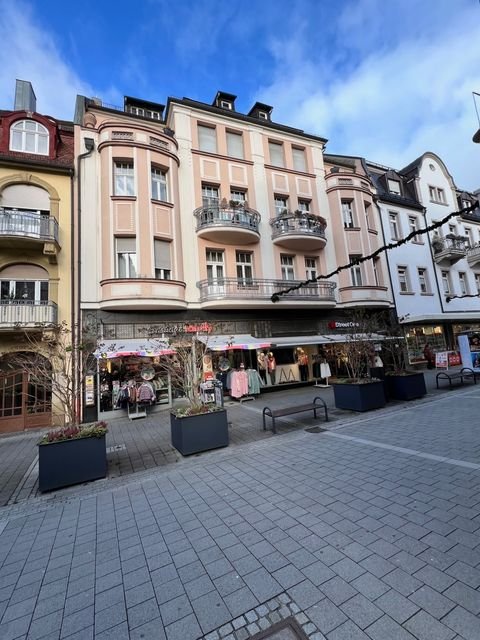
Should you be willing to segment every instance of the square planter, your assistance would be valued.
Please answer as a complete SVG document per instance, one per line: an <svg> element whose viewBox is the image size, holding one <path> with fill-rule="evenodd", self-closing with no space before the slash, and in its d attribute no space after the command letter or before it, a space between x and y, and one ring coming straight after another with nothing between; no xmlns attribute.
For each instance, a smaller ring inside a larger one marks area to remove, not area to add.
<svg viewBox="0 0 480 640"><path fill-rule="evenodd" d="M335 404L336 408L362 412L379 408L384 407L386 403L384 385L383 381L374 381L360 384L356 383L333 384Z"/></svg>
<svg viewBox="0 0 480 640"><path fill-rule="evenodd" d="M48 491L101 478L105 478L107 473L106 444L105 436L97 437L80 438L47 444L38 444L39 460L39 488L41 492Z"/></svg>
<svg viewBox="0 0 480 640"><path fill-rule="evenodd" d="M387 394L389 398L400 400L411 400L420 398L427 394L424 375L421 371L415 373L409 373L406 375L387 375L385 379L387 390Z"/></svg>
<svg viewBox="0 0 480 640"><path fill-rule="evenodd" d="M229 446L229 439L227 417L226 409L209 413L180 417L171 414L171 437L172 445L184 456L193 454L217 448Z"/></svg>

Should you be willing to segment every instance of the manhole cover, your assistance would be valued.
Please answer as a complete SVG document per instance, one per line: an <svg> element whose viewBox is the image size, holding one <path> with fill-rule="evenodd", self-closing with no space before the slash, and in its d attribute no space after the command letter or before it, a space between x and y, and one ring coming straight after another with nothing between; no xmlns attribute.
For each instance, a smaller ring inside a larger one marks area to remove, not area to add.
<svg viewBox="0 0 480 640"><path fill-rule="evenodd" d="M294 618L290 617L274 625L268 629L253 636L251 640L309 640Z"/></svg>
<svg viewBox="0 0 480 640"><path fill-rule="evenodd" d="M306 428L305 431L309 433L322 433L327 431L329 430L318 427L312 427L310 428Z"/></svg>

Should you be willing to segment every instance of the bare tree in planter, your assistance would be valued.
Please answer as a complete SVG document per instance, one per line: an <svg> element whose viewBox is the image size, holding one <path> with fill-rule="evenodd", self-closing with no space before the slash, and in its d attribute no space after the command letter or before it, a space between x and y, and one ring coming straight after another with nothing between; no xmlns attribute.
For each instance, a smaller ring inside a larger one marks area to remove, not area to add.
<svg viewBox="0 0 480 640"><path fill-rule="evenodd" d="M43 387L47 395L52 396L53 404L63 408L63 414L56 414L57 420L68 425L77 425L80 421L81 393L82 389L81 384L85 374L94 366L95 359L93 353L96 347L96 337L84 335L83 342L76 344L73 338L73 330L64 322L35 332L30 331L23 331L24 352L12 353L9 363L12 368L20 369L27 373L29 381Z"/></svg>

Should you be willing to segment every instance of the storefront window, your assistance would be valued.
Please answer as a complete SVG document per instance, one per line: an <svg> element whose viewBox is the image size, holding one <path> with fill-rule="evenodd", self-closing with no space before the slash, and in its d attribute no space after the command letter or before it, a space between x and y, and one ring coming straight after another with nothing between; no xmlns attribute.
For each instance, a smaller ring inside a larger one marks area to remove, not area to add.
<svg viewBox="0 0 480 640"><path fill-rule="evenodd" d="M423 353L425 345L427 341L434 352L446 350L446 346L445 337L443 332L443 328L439 326L430 325L428 326L421 326L411 327L406 333L406 341L407 345L409 362L412 364L418 362L423 362L425 359Z"/></svg>

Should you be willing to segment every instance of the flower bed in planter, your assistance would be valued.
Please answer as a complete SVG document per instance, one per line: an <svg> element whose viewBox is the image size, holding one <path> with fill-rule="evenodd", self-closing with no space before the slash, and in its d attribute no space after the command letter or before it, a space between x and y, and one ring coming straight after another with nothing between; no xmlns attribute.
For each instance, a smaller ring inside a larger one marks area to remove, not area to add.
<svg viewBox="0 0 480 640"><path fill-rule="evenodd" d="M387 394L389 398L400 400L411 400L420 398L426 395L427 391L426 390L425 380L423 372L403 372L398 374L389 374L385 377L385 381L387 390Z"/></svg>
<svg viewBox="0 0 480 640"><path fill-rule="evenodd" d="M343 383L333 383L335 406L340 409L356 411L362 412L379 408L384 407L386 403L384 384L382 380L376 381L372 380L367 382L354 382L346 381Z"/></svg>
<svg viewBox="0 0 480 640"><path fill-rule="evenodd" d="M101 422L94 425L77 427L71 427L52 431L47 434L38 445L39 463L39 490L43 492L106 477L107 470L106 447L105 435L107 431L106 424Z"/></svg>
<svg viewBox="0 0 480 640"><path fill-rule="evenodd" d="M177 415L171 412L171 437L172 445L184 456L193 454L212 449L228 446L229 440L227 414L225 409L197 414L187 415Z"/></svg>

